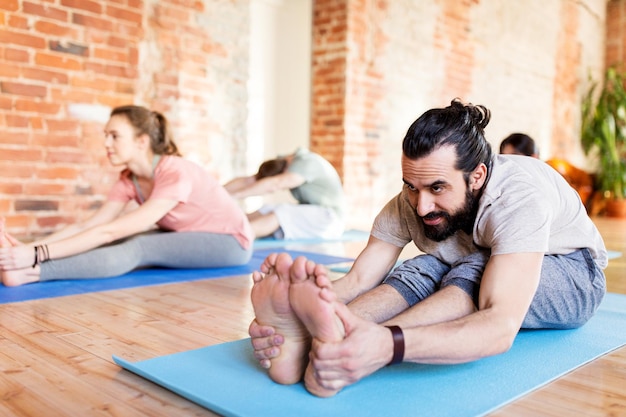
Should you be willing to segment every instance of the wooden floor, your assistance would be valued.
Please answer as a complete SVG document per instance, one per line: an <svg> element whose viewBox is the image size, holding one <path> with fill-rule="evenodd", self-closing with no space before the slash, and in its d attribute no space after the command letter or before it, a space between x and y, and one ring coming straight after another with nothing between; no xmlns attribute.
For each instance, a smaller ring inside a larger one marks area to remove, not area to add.
<svg viewBox="0 0 626 417"><path fill-rule="evenodd" d="M211 416L215 414L135 375L120 369L111 359L112 354L135 361L247 337L247 327L253 316L249 298L251 279L247 276L104 292L0 305L0 416ZM494 412L491 416L626 416L626 346L615 351L588 364ZM626 254L626 221L597 218L596 222L604 237L608 248ZM626 256L611 261L606 271L609 291L626 294ZM364 242L345 243L291 248L354 257L362 249Z"/></svg>

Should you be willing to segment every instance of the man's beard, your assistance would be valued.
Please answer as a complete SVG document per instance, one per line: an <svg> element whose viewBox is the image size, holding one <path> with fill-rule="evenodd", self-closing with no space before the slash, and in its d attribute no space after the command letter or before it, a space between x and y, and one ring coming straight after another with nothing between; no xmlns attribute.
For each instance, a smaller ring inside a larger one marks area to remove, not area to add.
<svg viewBox="0 0 626 417"><path fill-rule="evenodd" d="M474 196L468 187L466 191L465 203L463 207L452 214L443 211L430 213L424 216L423 219L434 219L438 217L443 217L444 219L441 223L435 226L424 224L424 233L427 238L438 242L442 241L455 234L457 231L462 230L468 234L472 233L473 227L477 214L479 197Z"/></svg>

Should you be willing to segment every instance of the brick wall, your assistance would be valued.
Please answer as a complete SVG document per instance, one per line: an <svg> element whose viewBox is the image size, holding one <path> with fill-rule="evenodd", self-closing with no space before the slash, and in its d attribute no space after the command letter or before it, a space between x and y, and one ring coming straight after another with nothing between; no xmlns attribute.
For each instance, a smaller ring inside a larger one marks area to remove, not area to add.
<svg viewBox="0 0 626 417"><path fill-rule="evenodd" d="M616 65L621 66L622 70L626 70L623 64L626 58L626 1L620 0L609 0L607 7L606 38L606 67Z"/></svg>
<svg viewBox="0 0 626 417"><path fill-rule="evenodd" d="M232 165L233 155L245 140L247 56L248 1L118 0L0 0L0 178L0 211L7 219L9 230L19 236L28 238L47 233L84 215L101 203L117 174L110 166L104 152L102 130L112 106L132 103L144 105L165 113L172 124L178 144L184 155L217 173L223 165Z"/></svg>
<svg viewBox="0 0 626 417"><path fill-rule="evenodd" d="M314 4L312 20L313 39L312 54L312 98L311 131L310 145L311 149L322 154L334 165L342 177L344 172L345 118L346 107L345 98L346 92L347 54L348 50L347 37L347 0L316 0Z"/></svg>
<svg viewBox="0 0 626 417"><path fill-rule="evenodd" d="M584 65L581 54L581 44L572 41L580 30L581 20L584 10L574 3L568 2L562 2L559 12L560 19L560 30L556 38L555 46L554 73L552 81L552 112L554 121L552 125L549 138L551 139L550 149L544 149L544 157L557 156L567 159L573 159L573 154L570 150L579 146L578 130L571 129L578 124L580 109L579 81L584 80L583 71L572 71L572 68L578 68L582 70Z"/></svg>
<svg viewBox="0 0 626 417"><path fill-rule="evenodd" d="M528 132L538 142L543 158L564 157L584 168L586 162L578 139L580 98L585 88L588 74L601 74L604 63L606 0L594 0L583 3L572 2L448 0L434 2L363 0L314 1L313 124L312 143L316 149L340 166L351 207L351 221L366 226L387 200L399 191L402 183L400 170L401 142L408 127L416 117L430 108L448 105L455 96L476 104L485 104L492 112L492 121L485 132L495 150L503 138L514 131Z"/></svg>
<svg viewBox="0 0 626 417"><path fill-rule="evenodd" d="M218 175L253 170L242 166L248 136L245 131L247 93L249 0L0 0L0 162L0 212L7 217L10 231L23 237L46 233L73 220L101 202L115 177L102 149L102 127L112 106L132 102L163 111L173 124L177 141L184 154ZM542 157L561 156L585 165L578 142L578 107L588 74L601 74L605 63L624 60L624 0L608 0L558 1L461 0L313 0L313 27L311 148L327 157L341 173L351 206L351 222L366 226L386 201L401 188L400 143L410 123L428 108L447 105L455 97L491 108L493 115L486 134L494 147L512 131L524 131L538 140Z"/></svg>

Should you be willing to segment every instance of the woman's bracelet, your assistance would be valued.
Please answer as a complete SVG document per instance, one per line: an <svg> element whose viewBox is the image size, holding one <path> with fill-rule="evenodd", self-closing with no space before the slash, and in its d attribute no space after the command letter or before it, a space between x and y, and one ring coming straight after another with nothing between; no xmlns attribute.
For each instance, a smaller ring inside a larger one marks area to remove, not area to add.
<svg viewBox="0 0 626 417"><path fill-rule="evenodd" d="M48 261L50 259L48 247L45 243L44 245L38 245L34 247L34 262L32 266L33 268L37 265L44 262Z"/></svg>
<svg viewBox="0 0 626 417"><path fill-rule="evenodd" d="M405 349L405 342L403 333L402 329L398 326L393 325L391 326L385 326L390 330L392 334L394 347L393 350L393 356L391 360L387 366L397 364L403 362Z"/></svg>

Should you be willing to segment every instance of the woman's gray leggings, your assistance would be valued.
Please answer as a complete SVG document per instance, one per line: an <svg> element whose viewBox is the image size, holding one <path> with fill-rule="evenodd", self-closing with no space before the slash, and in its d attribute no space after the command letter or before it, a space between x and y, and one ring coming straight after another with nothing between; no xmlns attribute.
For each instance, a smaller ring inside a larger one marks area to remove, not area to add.
<svg viewBox="0 0 626 417"><path fill-rule="evenodd" d="M588 249L582 249L566 255L544 255L539 285L523 323L522 328L558 328L562 329L579 327L592 317L606 292L606 280L603 272L595 263ZM489 258L489 252L477 252L462 259L453 265L447 265L430 255L420 255L403 263L390 273L384 282L395 288L411 306L416 304L436 291L448 285L455 285L470 295L477 306L480 284L485 265Z"/></svg>
<svg viewBox="0 0 626 417"><path fill-rule="evenodd" d="M245 250L232 235L201 232L174 232L152 231L133 236L77 255L48 261L41 264L40 281L63 279L103 278L118 276L142 267L197 268L227 267L246 264L252 256L252 245Z"/></svg>

